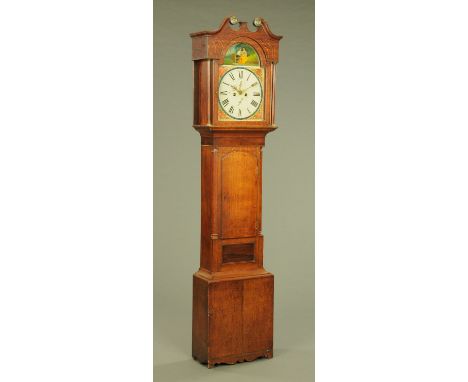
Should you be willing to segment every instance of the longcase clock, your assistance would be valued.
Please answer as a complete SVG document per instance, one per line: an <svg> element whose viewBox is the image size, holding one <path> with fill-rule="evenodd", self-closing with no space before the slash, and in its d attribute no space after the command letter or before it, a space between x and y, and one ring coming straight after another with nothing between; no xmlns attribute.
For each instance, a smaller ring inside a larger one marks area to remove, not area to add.
<svg viewBox="0 0 468 382"><path fill-rule="evenodd" d="M263 266L262 203L262 152L266 134L276 129L275 120L275 67L278 61L278 47L281 36L273 35L264 19L256 18L251 31L245 22L239 22L234 16L223 20L218 30L192 33L192 57L194 65L194 127L201 135L201 230L200 267L193 277L193 307L192 352L194 359L206 364L210 368L219 363L233 363L253 360L260 357L272 358L273 354L273 301L274 277Z"/></svg>

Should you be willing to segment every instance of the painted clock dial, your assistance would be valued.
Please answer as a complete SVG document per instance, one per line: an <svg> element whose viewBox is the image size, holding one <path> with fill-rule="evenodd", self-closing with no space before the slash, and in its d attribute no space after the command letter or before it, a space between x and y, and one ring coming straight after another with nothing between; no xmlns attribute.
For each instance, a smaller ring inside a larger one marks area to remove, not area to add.
<svg viewBox="0 0 468 382"><path fill-rule="evenodd" d="M245 67L236 67L225 72L220 78L218 92L218 98L219 104L224 113L233 119L242 120L252 117L257 111L262 103L263 99L263 91L261 81L253 71Z"/></svg>

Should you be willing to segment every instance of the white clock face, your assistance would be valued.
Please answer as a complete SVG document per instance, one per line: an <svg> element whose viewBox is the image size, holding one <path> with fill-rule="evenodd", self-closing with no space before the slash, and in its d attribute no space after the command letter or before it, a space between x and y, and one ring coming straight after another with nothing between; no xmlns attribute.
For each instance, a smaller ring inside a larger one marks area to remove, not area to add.
<svg viewBox="0 0 468 382"><path fill-rule="evenodd" d="M230 117L239 120L247 119L256 113L262 103L263 93L261 82L255 73L244 67L238 67L227 71L221 78L219 83L218 94L219 104L223 111Z"/></svg>

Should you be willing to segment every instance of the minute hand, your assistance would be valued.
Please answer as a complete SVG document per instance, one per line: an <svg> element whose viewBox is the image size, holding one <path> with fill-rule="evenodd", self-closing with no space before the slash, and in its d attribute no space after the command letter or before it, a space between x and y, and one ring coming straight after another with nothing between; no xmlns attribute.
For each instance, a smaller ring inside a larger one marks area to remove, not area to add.
<svg viewBox="0 0 468 382"><path fill-rule="evenodd" d="M239 92L239 89L233 85L229 84L226 85L228 85L234 89L235 90L237 91L235 92Z"/></svg>
<svg viewBox="0 0 468 382"><path fill-rule="evenodd" d="M258 82L255 82L255 83L251 85L245 89L241 90L244 91L251 88L252 87L259 85L258 84Z"/></svg>

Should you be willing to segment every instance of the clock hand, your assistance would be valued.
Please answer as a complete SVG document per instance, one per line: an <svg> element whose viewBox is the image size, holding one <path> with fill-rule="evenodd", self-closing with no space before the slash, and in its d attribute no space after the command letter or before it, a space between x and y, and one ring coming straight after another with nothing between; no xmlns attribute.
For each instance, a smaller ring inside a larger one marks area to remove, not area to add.
<svg viewBox="0 0 468 382"><path fill-rule="evenodd" d="M228 85L238 92L239 90L234 86L230 84L228 84Z"/></svg>
<svg viewBox="0 0 468 382"><path fill-rule="evenodd" d="M230 84L227 84L234 89L239 95L243 93L243 89L242 91L241 89L234 86Z"/></svg>
<svg viewBox="0 0 468 382"><path fill-rule="evenodd" d="M244 91L251 88L252 87L257 85L257 82L251 85L245 89L242 91Z"/></svg>
<svg viewBox="0 0 468 382"><path fill-rule="evenodd" d="M256 83L253 84L244 89L239 88L239 90L238 90L240 95L242 94L247 90L254 86L256 86Z"/></svg>
<svg viewBox="0 0 468 382"><path fill-rule="evenodd" d="M243 92L242 87L242 81L243 83L242 79L239 84L238 90L237 90L240 96Z"/></svg>

